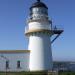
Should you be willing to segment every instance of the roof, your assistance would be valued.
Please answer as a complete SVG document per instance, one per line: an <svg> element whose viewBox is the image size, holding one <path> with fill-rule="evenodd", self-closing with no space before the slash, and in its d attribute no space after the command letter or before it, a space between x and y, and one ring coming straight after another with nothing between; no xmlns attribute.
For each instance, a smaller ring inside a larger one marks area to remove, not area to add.
<svg viewBox="0 0 75 75"><path fill-rule="evenodd" d="M48 9L48 7L42 2L38 1L34 3L33 3L31 7L29 8L31 9L35 7L44 7Z"/></svg>
<svg viewBox="0 0 75 75"><path fill-rule="evenodd" d="M0 50L0 53L30 53L30 50Z"/></svg>

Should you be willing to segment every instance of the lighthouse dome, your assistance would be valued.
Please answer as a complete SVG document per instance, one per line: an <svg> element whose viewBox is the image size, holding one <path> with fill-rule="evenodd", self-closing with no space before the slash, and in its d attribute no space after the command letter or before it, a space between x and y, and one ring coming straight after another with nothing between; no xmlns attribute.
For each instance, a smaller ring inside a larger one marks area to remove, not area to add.
<svg viewBox="0 0 75 75"><path fill-rule="evenodd" d="M30 8L31 9L35 7L43 7L48 9L48 7L42 2L39 1L41 0L36 0L38 1L33 4L32 5Z"/></svg>
<svg viewBox="0 0 75 75"><path fill-rule="evenodd" d="M30 8L30 18L33 19L48 19L48 8L44 3L39 0L36 1L38 2L33 3L31 7Z"/></svg>

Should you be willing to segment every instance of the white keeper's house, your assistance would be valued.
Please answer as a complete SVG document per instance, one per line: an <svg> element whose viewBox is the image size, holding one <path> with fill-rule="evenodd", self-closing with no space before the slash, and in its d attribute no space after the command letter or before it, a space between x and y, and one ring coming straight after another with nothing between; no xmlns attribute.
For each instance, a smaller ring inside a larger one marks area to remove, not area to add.
<svg viewBox="0 0 75 75"><path fill-rule="evenodd" d="M53 28L52 21L53 20L49 19L48 12L48 8L44 3L39 0L37 0L35 3L34 2L30 8L30 12L29 16L30 16L27 21L27 25L25 27L25 36L27 37L29 41L27 42L29 42L28 45L28 50L0 50L0 71L17 71L15 72L22 71L45 71L52 70L53 66L52 56L52 52L51 45L56 39L63 31L64 30L57 29L55 25L55 28ZM51 39L53 35L57 35L56 36L52 41Z"/></svg>
<svg viewBox="0 0 75 75"><path fill-rule="evenodd" d="M0 50L0 71L28 71L29 69L29 59L30 51L28 50Z"/></svg>

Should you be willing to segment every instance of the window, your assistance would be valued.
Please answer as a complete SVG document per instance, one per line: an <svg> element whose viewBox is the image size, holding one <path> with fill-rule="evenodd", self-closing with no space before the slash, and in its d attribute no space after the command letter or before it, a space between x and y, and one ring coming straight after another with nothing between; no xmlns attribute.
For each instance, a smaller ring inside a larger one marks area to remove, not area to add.
<svg viewBox="0 0 75 75"><path fill-rule="evenodd" d="M17 61L17 68L21 68L20 63L20 61Z"/></svg>
<svg viewBox="0 0 75 75"><path fill-rule="evenodd" d="M9 68L9 61L6 61L6 69Z"/></svg>

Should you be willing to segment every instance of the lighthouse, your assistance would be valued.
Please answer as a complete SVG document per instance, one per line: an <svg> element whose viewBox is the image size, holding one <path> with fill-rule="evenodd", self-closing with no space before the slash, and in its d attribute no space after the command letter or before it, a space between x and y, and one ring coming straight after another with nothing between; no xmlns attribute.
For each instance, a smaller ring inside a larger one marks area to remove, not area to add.
<svg viewBox="0 0 75 75"><path fill-rule="evenodd" d="M63 30L52 30L52 21L49 19L48 14L48 8L44 3L39 0L37 0L35 3L34 2L30 8L30 12L29 16L30 16L27 21L28 24L26 28L25 29L25 34L28 38L28 50L31 50L30 55L30 60L29 65L30 71L45 71L52 70L53 63L52 62L52 52L51 47L52 41L53 43L55 39L59 36L62 31ZM55 34L59 34L52 40L51 41L51 36Z"/></svg>

